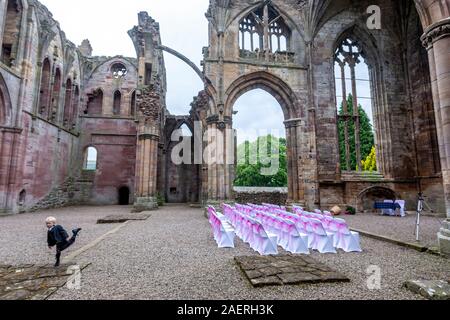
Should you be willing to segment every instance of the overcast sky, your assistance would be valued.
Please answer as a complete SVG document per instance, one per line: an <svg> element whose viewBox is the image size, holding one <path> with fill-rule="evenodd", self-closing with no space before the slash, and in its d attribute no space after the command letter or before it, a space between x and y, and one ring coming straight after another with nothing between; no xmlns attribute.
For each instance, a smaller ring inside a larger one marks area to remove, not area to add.
<svg viewBox="0 0 450 320"><path fill-rule="evenodd" d="M151 0L147 1L139 0L79 0L75 1L49 0L40 0L53 14L54 18L59 22L68 39L78 45L85 39L89 39L93 48L93 54L110 56L119 55L135 57L136 53L132 42L127 33L137 22L137 14L141 11L147 11L160 25L163 44L181 52L199 66L202 58L202 48L208 45L208 24L205 14L209 4L209 0ZM254 90L243 95L237 102L234 108L238 113L234 120L234 127L240 131L239 142L243 141L250 130L264 129L278 136L284 136L283 114L281 108L275 99L269 94L262 90ZM204 86L196 74L183 62L165 53L168 84L167 102L169 111L173 114L188 114L192 100ZM370 104L361 100L365 108L371 114ZM360 96L367 96L369 90L361 88Z"/></svg>

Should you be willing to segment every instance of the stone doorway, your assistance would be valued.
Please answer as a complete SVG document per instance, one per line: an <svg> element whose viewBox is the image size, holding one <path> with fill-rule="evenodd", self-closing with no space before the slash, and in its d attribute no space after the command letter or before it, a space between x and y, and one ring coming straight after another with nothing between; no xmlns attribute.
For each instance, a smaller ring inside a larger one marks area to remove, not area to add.
<svg viewBox="0 0 450 320"><path fill-rule="evenodd" d="M119 204L119 205L123 205L123 206L131 204L130 203L130 189L127 187L121 187L118 192Z"/></svg>

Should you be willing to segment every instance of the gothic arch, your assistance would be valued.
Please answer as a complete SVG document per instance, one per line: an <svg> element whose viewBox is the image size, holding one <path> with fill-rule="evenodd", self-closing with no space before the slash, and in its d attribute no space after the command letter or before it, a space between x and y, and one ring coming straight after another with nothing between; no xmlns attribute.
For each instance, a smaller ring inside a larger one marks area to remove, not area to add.
<svg viewBox="0 0 450 320"><path fill-rule="evenodd" d="M372 34L368 32L363 28L356 24L354 24L345 27L337 36L332 48L330 55L334 59L335 50L345 39L349 37L353 38L358 41L361 45L362 49L362 55L366 61L369 67L376 68L379 66L378 57L378 47L375 39Z"/></svg>
<svg viewBox="0 0 450 320"><path fill-rule="evenodd" d="M401 198L396 192L391 189L387 187L381 186L373 186L367 188L360 192L354 201L357 211L362 211L365 209L373 209L373 205L375 201L396 200ZM364 208L365 205L368 208Z"/></svg>
<svg viewBox="0 0 450 320"><path fill-rule="evenodd" d="M0 27L4 28L3 38L1 43L0 54L2 62L11 67L14 65L17 65L17 60L19 56L20 37L22 29L22 23L24 15L25 6L22 0L7 0L5 16L5 21L2 22L3 25Z"/></svg>
<svg viewBox="0 0 450 320"><path fill-rule="evenodd" d="M172 135L174 131L181 129L182 125L186 125L192 133L193 135L194 133L194 125L193 120L187 117L182 117L184 118L177 119L173 119L173 122L169 123L166 123L166 129L165 127L166 134L165 138L168 143L168 146L172 143L171 140Z"/></svg>
<svg viewBox="0 0 450 320"><path fill-rule="evenodd" d="M11 101L8 89L6 84L1 74L0 75L0 125L3 125L8 124L11 116L11 110L12 108Z"/></svg>
<svg viewBox="0 0 450 320"><path fill-rule="evenodd" d="M50 93L51 75L51 64L50 60L47 56L43 61L41 69L40 87L39 96L39 113L43 116L45 116L50 108L50 97L51 91Z"/></svg>
<svg viewBox="0 0 450 320"><path fill-rule="evenodd" d="M64 116L63 123L65 127L69 127L72 125L71 122L72 113L71 115L73 104L73 86L72 79L68 78L65 85L65 93L64 112Z"/></svg>
<svg viewBox="0 0 450 320"><path fill-rule="evenodd" d="M112 66L115 64L122 64L126 67L130 66L136 73L138 70L137 66L130 60L128 58L121 56L116 56L111 58L110 58L97 65L89 72L89 76L88 79L91 79L94 74L101 68L105 65L107 65L108 72L109 71L110 71Z"/></svg>
<svg viewBox="0 0 450 320"><path fill-rule="evenodd" d="M226 92L225 116L231 117L233 113L233 107L238 98L244 94L254 89L262 89L268 92L277 100L281 107L286 121L287 120L300 117L299 110L296 108L297 104L297 99L295 94L289 86L282 80L276 76L264 71L244 75L233 82Z"/></svg>

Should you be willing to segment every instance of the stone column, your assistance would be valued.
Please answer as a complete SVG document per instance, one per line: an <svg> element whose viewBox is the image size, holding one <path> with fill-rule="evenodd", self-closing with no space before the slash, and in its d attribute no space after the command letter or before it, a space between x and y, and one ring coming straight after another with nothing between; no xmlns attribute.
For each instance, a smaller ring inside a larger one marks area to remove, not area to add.
<svg viewBox="0 0 450 320"><path fill-rule="evenodd" d="M435 111L437 132L438 134L440 155L446 206L447 219L444 223L438 235L441 252L450 256L450 50L450 17L429 26L422 37L423 43L428 51L432 89Z"/></svg>
<svg viewBox="0 0 450 320"><path fill-rule="evenodd" d="M315 179L311 175L316 169L315 167L311 167L309 163L310 159L311 142L309 138L309 134L305 125L305 121L301 119L291 119L286 121L285 122L286 129L288 168L288 204L295 204L312 207L315 200L310 197L310 192L307 190L311 189L311 183L315 183Z"/></svg>
<svg viewBox="0 0 450 320"><path fill-rule="evenodd" d="M161 103L160 96L157 91L151 88L145 88L138 93L137 102L139 111L138 120L138 129L136 159L136 180L134 212L139 212L157 209L158 207L157 195L158 159L160 135L160 117Z"/></svg>
<svg viewBox="0 0 450 320"><path fill-rule="evenodd" d="M218 116L213 116L207 119L207 130L206 137L207 143L205 153L205 160L207 165L208 179L208 204L213 205L219 205L223 202L228 202L233 200L233 182L235 160L234 153L234 136L231 122L228 118L225 122L218 120Z"/></svg>
<svg viewBox="0 0 450 320"><path fill-rule="evenodd" d="M22 131L22 130L14 128L5 128L0 128L0 214L15 213L16 205L15 201L18 195L14 194L16 185L17 163L20 155L17 149L17 142Z"/></svg>

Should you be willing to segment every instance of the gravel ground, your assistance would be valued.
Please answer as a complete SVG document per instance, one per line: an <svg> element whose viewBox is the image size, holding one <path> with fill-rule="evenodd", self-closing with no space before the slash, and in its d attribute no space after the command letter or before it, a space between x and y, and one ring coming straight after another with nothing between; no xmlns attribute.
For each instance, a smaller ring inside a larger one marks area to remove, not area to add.
<svg viewBox="0 0 450 320"><path fill-rule="evenodd" d="M408 214L405 218L384 216L377 214L359 214L354 216L342 216L349 224L352 227L362 230L396 239L405 242L416 243L415 231L416 219L416 214ZM445 218L434 217L430 216L421 216L420 233L420 240L419 244L427 246L436 247L438 246L438 239L437 235Z"/></svg>
<svg viewBox="0 0 450 320"><path fill-rule="evenodd" d="M362 238L363 254L349 254L341 252L336 255L322 255L314 252L313 257L350 277L351 282L346 284L326 284L295 286L252 288L235 264L233 258L239 255L256 255L248 246L239 240L235 249L218 249L213 239L208 222L203 215L202 210L179 206L168 206L154 212L151 218L146 221L132 222L97 246L78 257L78 262L93 262L83 273L81 290L77 291L61 288L51 299L85 300L96 299L262 299L276 300L281 299L295 300L308 299L422 299L401 286L406 280L417 279L448 279L450 275L450 262L446 259L366 238ZM370 291L367 287L367 268L372 265L380 266L382 273L382 290Z"/></svg>
<svg viewBox="0 0 450 320"><path fill-rule="evenodd" d="M128 207L105 206L107 207L75 207L56 209L26 214L0 217L0 264L41 264L54 263L55 250L49 250L47 246L47 229L45 225L45 219L49 216L53 216L57 218L59 224L65 227L70 236L72 228L79 227L84 228L77 241L73 246L63 253L63 257L69 253L82 247L114 228L114 226L108 225L97 225L96 220L110 214L123 213L124 210L129 211Z"/></svg>

